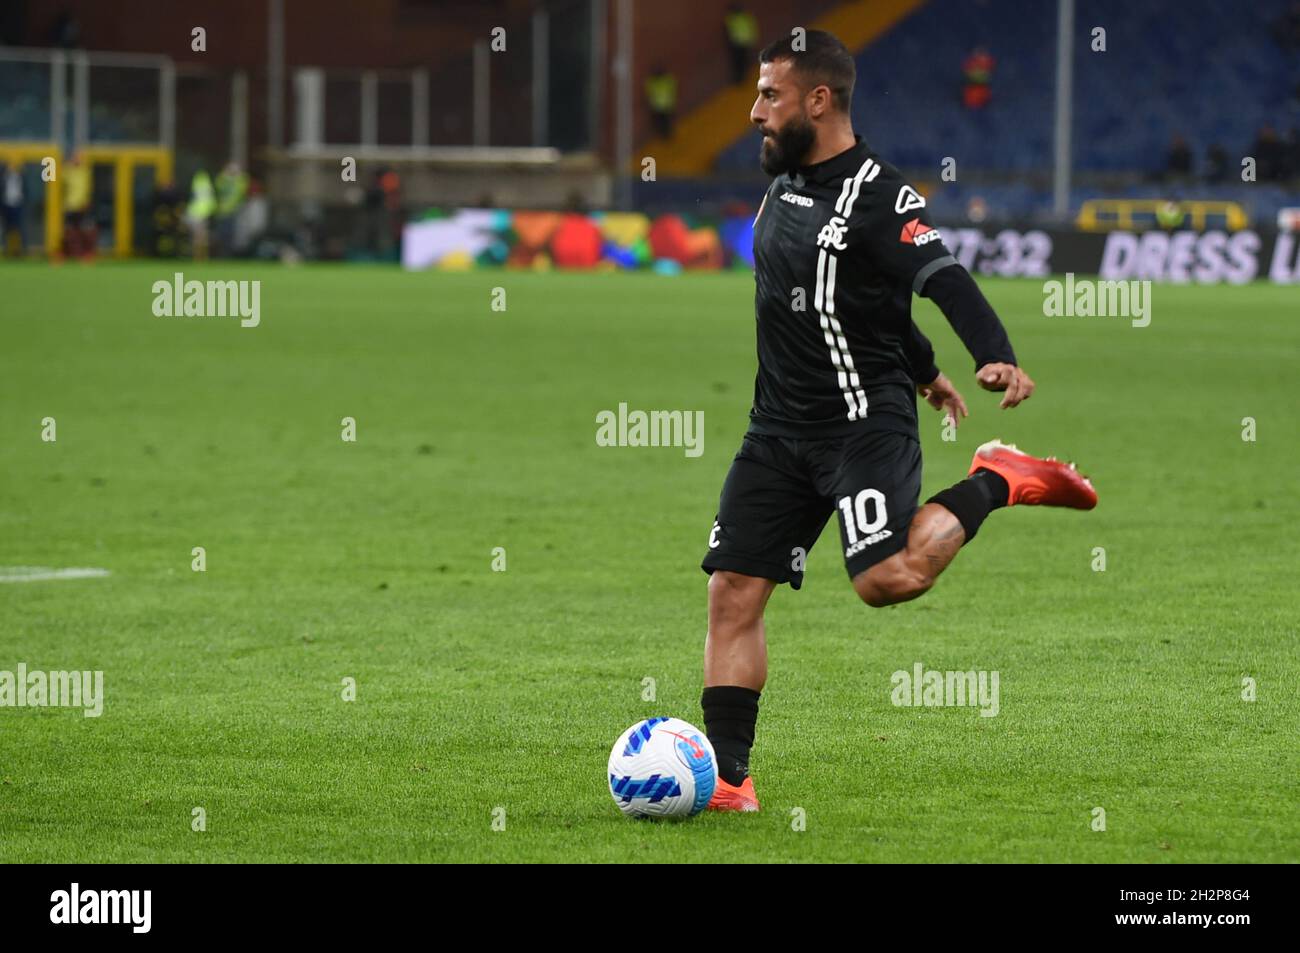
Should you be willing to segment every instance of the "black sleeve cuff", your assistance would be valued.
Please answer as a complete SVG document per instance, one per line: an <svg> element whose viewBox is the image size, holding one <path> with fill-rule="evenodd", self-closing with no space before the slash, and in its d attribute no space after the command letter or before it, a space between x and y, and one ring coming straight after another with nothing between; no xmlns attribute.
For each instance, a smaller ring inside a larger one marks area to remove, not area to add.
<svg viewBox="0 0 1300 953"><path fill-rule="evenodd" d="M919 386L927 385L934 382L940 374L940 370L936 364L932 363L929 368L918 373L914 373L914 381Z"/></svg>

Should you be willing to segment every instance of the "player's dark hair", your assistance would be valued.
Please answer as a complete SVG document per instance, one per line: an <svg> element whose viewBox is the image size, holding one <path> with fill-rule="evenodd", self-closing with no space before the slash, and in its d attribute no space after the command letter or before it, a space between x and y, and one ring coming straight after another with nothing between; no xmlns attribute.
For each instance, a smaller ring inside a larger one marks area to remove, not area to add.
<svg viewBox="0 0 1300 953"><path fill-rule="evenodd" d="M824 84L831 90L833 105L838 111L848 113L856 77L855 61L847 49L833 34L818 30L807 30L800 43L801 49L795 49L796 36L790 34L770 44L760 52L760 63L770 63L779 60L789 60L792 64L792 70L798 74L806 90Z"/></svg>

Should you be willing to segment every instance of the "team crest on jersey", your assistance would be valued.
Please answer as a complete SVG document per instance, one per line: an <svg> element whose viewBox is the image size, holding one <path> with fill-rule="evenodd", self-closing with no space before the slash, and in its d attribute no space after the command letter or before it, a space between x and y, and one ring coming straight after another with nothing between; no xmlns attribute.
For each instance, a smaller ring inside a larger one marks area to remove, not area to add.
<svg viewBox="0 0 1300 953"><path fill-rule="evenodd" d="M844 251L847 247L844 243L844 235L847 225L846 219L838 215L831 218L821 230L817 239L817 245L822 248L833 248L839 251Z"/></svg>
<svg viewBox="0 0 1300 953"><path fill-rule="evenodd" d="M925 207L926 203L925 198L909 185L904 184L900 189L896 197L895 210L897 214L904 214L912 210Z"/></svg>
<svg viewBox="0 0 1300 953"><path fill-rule="evenodd" d="M923 246L932 241L941 240L940 232L936 229L921 222L918 216L904 225L900 237L900 243Z"/></svg>

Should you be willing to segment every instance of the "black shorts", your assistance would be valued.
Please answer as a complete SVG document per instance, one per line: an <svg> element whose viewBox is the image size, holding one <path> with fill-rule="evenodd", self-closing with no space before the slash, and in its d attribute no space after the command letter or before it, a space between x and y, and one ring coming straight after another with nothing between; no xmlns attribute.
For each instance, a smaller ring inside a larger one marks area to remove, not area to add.
<svg viewBox="0 0 1300 953"><path fill-rule="evenodd" d="M805 440L748 432L726 478L702 567L707 574L719 569L790 583L797 590L802 583L806 558L833 511L839 514L841 547L850 579L905 547L908 529L918 504L922 473L921 448L916 436L889 430L869 430L842 437Z"/></svg>

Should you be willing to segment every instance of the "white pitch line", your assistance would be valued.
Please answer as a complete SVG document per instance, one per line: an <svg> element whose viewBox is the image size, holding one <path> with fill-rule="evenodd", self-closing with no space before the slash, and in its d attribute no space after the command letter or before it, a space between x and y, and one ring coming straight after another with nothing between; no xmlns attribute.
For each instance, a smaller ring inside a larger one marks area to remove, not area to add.
<svg viewBox="0 0 1300 953"><path fill-rule="evenodd" d="M99 578L109 576L109 569L82 567L63 568L16 566L14 567L0 567L0 583L28 582L65 579Z"/></svg>

